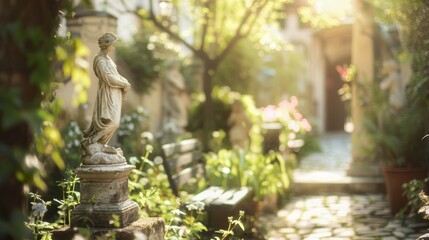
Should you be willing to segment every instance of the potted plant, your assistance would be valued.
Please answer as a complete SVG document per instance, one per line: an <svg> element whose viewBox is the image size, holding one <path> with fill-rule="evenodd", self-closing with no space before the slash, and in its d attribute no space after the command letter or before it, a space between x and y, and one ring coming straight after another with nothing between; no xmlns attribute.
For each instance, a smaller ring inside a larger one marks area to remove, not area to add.
<svg viewBox="0 0 429 240"><path fill-rule="evenodd" d="M429 115L429 99L428 95L429 79L415 74L410 82L406 87L404 91L404 100L402 106L393 104L392 93L383 88L384 81L374 81L372 88L372 96L367 104L366 112L367 120L366 124L372 143L373 149L371 149L372 154L383 162L383 174L385 179L386 189L389 198L392 214L396 213L405 206L407 201L403 193L402 185L414 179L424 179L427 175L428 143L427 139L423 138L428 131L429 127L429 123L428 119Z"/></svg>

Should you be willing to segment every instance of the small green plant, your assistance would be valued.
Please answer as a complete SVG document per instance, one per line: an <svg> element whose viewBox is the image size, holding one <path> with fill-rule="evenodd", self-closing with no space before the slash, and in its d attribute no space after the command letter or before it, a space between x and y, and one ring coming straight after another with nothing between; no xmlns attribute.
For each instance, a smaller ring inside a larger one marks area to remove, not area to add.
<svg viewBox="0 0 429 240"><path fill-rule="evenodd" d="M51 232L54 228L54 226L47 222L43 221L44 216L47 211L47 206L51 205L50 201L46 202L42 199L40 195L31 192L27 195L29 195L30 201L31 206L32 204L31 211L32 211L29 217L29 221L24 223L32 232L35 240L51 240Z"/></svg>
<svg viewBox="0 0 429 240"><path fill-rule="evenodd" d="M289 155L290 159L286 159L279 153L271 152L267 155L249 150L239 149L230 150L223 149L216 153L210 153L206 154L206 162L207 176L210 184L216 186L221 186L225 188L229 188L247 186L251 187L255 193L256 200L261 200L264 196L272 194L278 194L283 195L290 185L291 171L293 167L294 158L293 154Z"/></svg>
<svg viewBox="0 0 429 240"><path fill-rule="evenodd" d="M180 199L176 199L170 188L162 163L162 158L156 157L151 161L148 156L152 153L153 149L152 145L146 145L144 156L140 158L134 157L130 157L130 163L136 166L130 175L129 180L130 199L138 203L141 210L140 215L144 217L154 216L161 217L166 221L166 228L165 239L200 239L201 233L207 229L202 223L204 205L201 203L189 203L182 209ZM185 198L187 194L183 194Z"/></svg>
<svg viewBox="0 0 429 240"><path fill-rule="evenodd" d="M56 223L63 226L70 225L71 219L70 221L71 211L80 203L80 192L76 191L76 185L79 181L75 173L70 170L69 169L66 173L67 178L62 181L58 185L62 190L62 200L55 199L53 200L59 204L58 209L59 220Z"/></svg>
<svg viewBox="0 0 429 240"><path fill-rule="evenodd" d="M429 182L429 178L425 178L424 180L419 180L415 179L403 185L404 195L407 199L407 204L398 214L398 216L402 218L402 221L405 221L407 218L417 220L418 218L418 212L423 206L424 205L420 198L420 197L419 193L426 190L425 189Z"/></svg>
<svg viewBox="0 0 429 240"><path fill-rule="evenodd" d="M426 192L422 191L418 194L420 200L423 205L418 211L419 214L422 214L423 218L427 220L429 220L429 196L424 193ZM420 239L426 239L428 236L429 238L429 233L427 233L417 238Z"/></svg>
<svg viewBox="0 0 429 240"><path fill-rule="evenodd" d="M204 203L200 202L189 203L185 205L186 210L180 210L181 202L180 204L180 199L176 199L176 209L172 211L174 217L171 218L166 226L165 238L168 240L179 239L201 239L202 232L207 231L207 227L201 222L201 218L203 217Z"/></svg>
<svg viewBox="0 0 429 240"><path fill-rule="evenodd" d="M227 237L233 237L234 235L234 230L238 225L243 232L245 229L243 224L241 220L245 214L244 211L240 211L237 219L235 219L232 217L228 217L228 228L226 229L221 229L217 231L215 231L221 235L222 236L217 236L213 239L216 240L224 240L229 238Z"/></svg>

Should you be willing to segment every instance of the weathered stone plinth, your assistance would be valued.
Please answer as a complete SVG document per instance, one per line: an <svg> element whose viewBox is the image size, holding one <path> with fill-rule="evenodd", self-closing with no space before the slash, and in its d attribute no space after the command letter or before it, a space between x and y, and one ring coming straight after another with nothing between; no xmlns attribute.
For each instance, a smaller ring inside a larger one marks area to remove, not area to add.
<svg viewBox="0 0 429 240"><path fill-rule="evenodd" d="M108 239L107 236L115 235L115 239L120 240L144 239L151 240L163 240L165 232L165 224L163 218L144 218L138 220L134 222L130 225L126 227L122 228L91 228L88 233L91 236L83 236L86 237L90 237L87 239ZM64 228L53 231L53 240L69 240L74 239L75 235L79 233L79 228L75 227L64 227ZM144 235L145 238L141 237Z"/></svg>
<svg viewBox="0 0 429 240"><path fill-rule="evenodd" d="M134 166L125 163L121 164L99 165L83 165L75 170L77 175L80 179L80 183L81 203L71 212L71 227L113 228L113 214L119 217L119 227L124 227L129 225L138 219L138 212L139 208L137 204L129 199L128 192L128 177Z"/></svg>

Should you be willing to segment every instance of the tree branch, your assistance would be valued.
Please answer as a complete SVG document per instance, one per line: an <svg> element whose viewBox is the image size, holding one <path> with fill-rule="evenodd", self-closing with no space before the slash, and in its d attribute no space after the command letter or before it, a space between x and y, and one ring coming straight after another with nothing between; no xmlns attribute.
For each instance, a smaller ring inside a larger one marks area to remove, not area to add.
<svg viewBox="0 0 429 240"><path fill-rule="evenodd" d="M204 51L205 43L205 41L207 33L209 22L208 24L209 19L209 15L206 13L205 12L204 19L203 28L200 42L201 41L199 49L200 51ZM204 4L204 8L209 8L212 3L213 0L209 1L208 1Z"/></svg>
<svg viewBox="0 0 429 240"><path fill-rule="evenodd" d="M254 0L251 5L247 10L242 19L235 33L235 34L228 43L224 50L214 59L214 63L216 67L226 56L232 49L237 43L239 40L245 36L241 34L242 29L252 14L252 10L258 1L259 0Z"/></svg>
<svg viewBox="0 0 429 240"><path fill-rule="evenodd" d="M172 38L179 42L183 44L196 55L202 58L204 57L204 52L198 50L184 39L168 27L164 25L160 22L157 19L154 13L153 6L153 0L150 0L149 3L150 3L149 12L149 18L157 28L166 33ZM141 17L138 13L137 16Z"/></svg>
<svg viewBox="0 0 429 240"><path fill-rule="evenodd" d="M269 0L266 0L261 6L260 5L256 11L256 15L255 13L254 16L253 21L252 19L247 30L245 34L244 35L246 36L250 34L255 24L256 21L260 16L261 18L260 14L267 5L268 1Z"/></svg>

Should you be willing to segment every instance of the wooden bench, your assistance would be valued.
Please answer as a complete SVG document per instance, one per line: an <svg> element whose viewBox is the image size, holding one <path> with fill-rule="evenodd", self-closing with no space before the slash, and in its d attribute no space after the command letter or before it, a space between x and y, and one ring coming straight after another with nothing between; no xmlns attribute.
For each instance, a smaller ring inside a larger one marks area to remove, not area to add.
<svg viewBox="0 0 429 240"><path fill-rule="evenodd" d="M176 196L180 198L180 192L186 184L194 184L198 181L205 179L205 164L200 144L197 139L189 139L174 143L166 144L162 146L162 151L163 165L167 174L171 189ZM226 229L228 225L228 217L231 216L237 217L240 210L244 210L246 215L255 215L255 204L253 200L253 191L247 187L228 189L216 186L212 186L198 193L191 198L190 202L204 202L207 215L207 221L206 226L210 229Z"/></svg>

